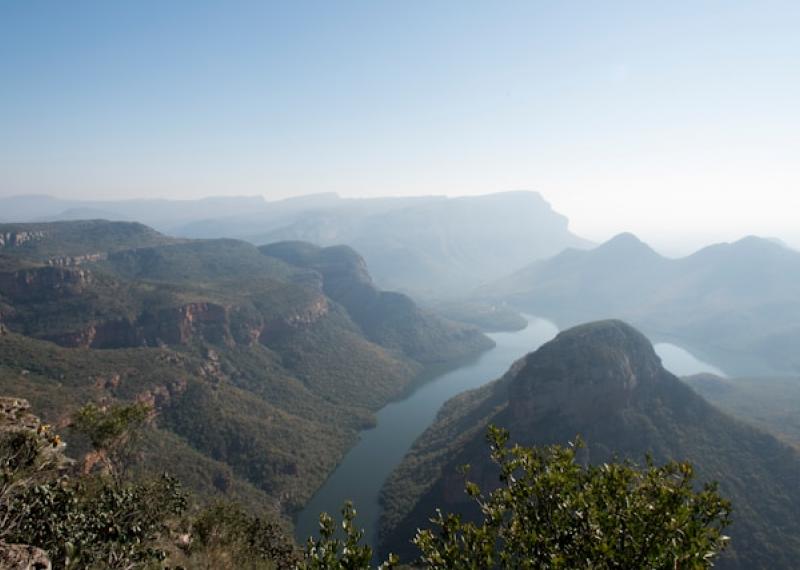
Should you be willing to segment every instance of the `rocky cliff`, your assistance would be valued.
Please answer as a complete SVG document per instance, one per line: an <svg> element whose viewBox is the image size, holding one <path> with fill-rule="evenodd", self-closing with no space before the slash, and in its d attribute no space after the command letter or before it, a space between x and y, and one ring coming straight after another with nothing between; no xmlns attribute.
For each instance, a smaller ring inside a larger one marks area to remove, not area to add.
<svg viewBox="0 0 800 570"><path fill-rule="evenodd" d="M0 252L0 321L8 333L0 334L0 390L27 396L50 422L59 422L84 403L148 400L157 411L156 423L149 435L145 469L174 472L204 497L222 491L254 504L281 505L288 513L302 505L336 466L361 429L374 424L373 412L404 391L422 366L424 354L415 345L445 346L453 356L481 349L482 334L446 326L419 328L437 321L429 316L404 329L403 316L418 314L413 301L405 296L386 296L375 288L358 255L344 248L325 255L325 267L309 268L267 255L249 243L233 240L171 240L141 225L92 221L68 223L0 225L1 232L42 232L42 236ZM368 327L357 310L358 302L377 304Z"/></svg>
<svg viewBox="0 0 800 570"><path fill-rule="evenodd" d="M0 231L0 248L10 248L19 247L28 242L38 240L44 239L46 234L42 231Z"/></svg>
<svg viewBox="0 0 800 570"><path fill-rule="evenodd" d="M475 327L454 323L420 308L411 298L404 294L380 290L373 282L364 259L349 246L336 246L323 248L304 242L280 242L261 247L262 254L282 260L294 266L315 271L319 276L319 284L325 295L343 306L351 317L369 339L381 345L407 355L420 362L427 363L447 361L490 348L493 343Z"/></svg>

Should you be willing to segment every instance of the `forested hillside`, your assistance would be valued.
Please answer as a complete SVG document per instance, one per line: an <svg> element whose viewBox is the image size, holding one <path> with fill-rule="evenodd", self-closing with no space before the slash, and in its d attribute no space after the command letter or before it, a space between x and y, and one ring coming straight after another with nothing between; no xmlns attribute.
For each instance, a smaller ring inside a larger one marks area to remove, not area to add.
<svg viewBox="0 0 800 570"><path fill-rule="evenodd" d="M154 471L173 464L198 492L232 494L275 505L288 514L305 502L332 470L360 430L374 422L373 412L403 391L428 361L478 352L492 344L474 328L449 323L416 308L410 298L383 293L372 286L359 288L370 280L362 261L351 299L335 296L326 273L338 270L347 276L352 259L330 259L325 269L290 264L244 242L232 240L191 241L168 238L140 224L95 221L0 226L0 323L0 390L30 400L48 422L58 423L86 401L107 402L141 400L152 402L157 412L156 427L149 437L148 463ZM388 298L387 312L367 322L355 307ZM394 318L395 304L401 308L401 319ZM430 342L436 354L421 349Z"/></svg>
<svg viewBox="0 0 800 570"><path fill-rule="evenodd" d="M722 568L793 568L800 553L800 524L795 514L800 505L797 483L800 478L800 456L794 448L717 410L673 375L664 370L649 341L642 334L620 321L605 321L574 327L515 363L504 377L482 388L454 397L441 411L435 423L423 434L383 490L386 510L382 526L383 548L407 552L409 540L437 508L475 516L474 507L462 490L463 479L458 466L471 465L467 478L488 489L497 486L497 468L485 458L484 433L489 423L509 429L514 441L525 445L566 444L579 436L586 442L578 460L597 465L623 457L642 463L648 453L658 463L671 459L692 461L700 481L719 481L721 492L733 501L733 524L730 529L731 547L719 563Z"/></svg>

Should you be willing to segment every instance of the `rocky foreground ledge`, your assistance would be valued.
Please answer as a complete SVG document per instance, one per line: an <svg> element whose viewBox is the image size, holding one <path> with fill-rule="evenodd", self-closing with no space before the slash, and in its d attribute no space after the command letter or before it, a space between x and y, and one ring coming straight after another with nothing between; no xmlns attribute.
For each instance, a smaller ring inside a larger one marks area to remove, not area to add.
<svg viewBox="0 0 800 570"><path fill-rule="evenodd" d="M31 412L31 407L28 401L20 398L6 397L0 397L0 439L9 433L27 430L35 432L43 425L40 419ZM33 546L0 542L0 568L7 570L52 570L52 565L45 551ZM67 461L63 454L64 443L51 451L60 455L63 462Z"/></svg>

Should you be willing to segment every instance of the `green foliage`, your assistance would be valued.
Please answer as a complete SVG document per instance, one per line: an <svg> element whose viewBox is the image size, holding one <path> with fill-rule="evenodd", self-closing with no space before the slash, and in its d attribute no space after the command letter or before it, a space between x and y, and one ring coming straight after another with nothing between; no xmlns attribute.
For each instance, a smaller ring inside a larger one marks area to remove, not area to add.
<svg viewBox="0 0 800 570"><path fill-rule="evenodd" d="M220 501L191 517L185 515L190 497L183 492L177 479L166 475L158 479L110 477L105 474L85 475L68 468L71 464L61 453L64 444L47 426L40 424L35 416L12 411L4 415L0 441L0 538L6 542L28 544L44 549L56 567L69 569L158 568L187 568L272 570L293 567L298 561L296 550L277 516L266 518L252 515L237 504ZM151 411L147 406L136 404L127 406L119 405L101 409L93 405L84 406L75 416L75 421L98 449L107 449L132 440Z"/></svg>
<svg viewBox="0 0 800 570"><path fill-rule="evenodd" d="M53 478L63 464L63 458L60 454L61 441L59 436L53 434L48 426L40 424L35 431L31 429L20 429L5 431L0 437L0 537L4 539L18 531L21 524L25 522L24 513L14 507L20 496L33 486L47 481Z"/></svg>
<svg viewBox="0 0 800 570"><path fill-rule="evenodd" d="M503 303L484 303L477 301L449 301L435 303L432 308L438 313L452 320L475 325L485 332L515 331L524 329L527 325L527 320L516 311Z"/></svg>
<svg viewBox="0 0 800 570"><path fill-rule="evenodd" d="M141 402L130 404L117 404L101 407L91 402L77 411L73 416L71 427L88 438L94 450L101 453L106 457L111 468L118 471L124 468L140 438L141 428L153 412L151 405Z"/></svg>
<svg viewBox="0 0 800 570"><path fill-rule="evenodd" d="M15 248L6 248L5 253L9 255L24 257L40 260L63 256L76 256L170 243L178 241L161 234L151 228L139 223L123 222L114 222L102 220L84 220L44 223L0 224L0 232L41 232L41 238L32 239Z"/></svg>
<svg viewBox="0 0 800 570"><path fill-rule="evenodd" d="M275 257L303 269L312 269L321 275L323 292L342 306L368 339L377 344L423 363L441 363L464 357L492 347L493 343L476 329L444 320L433 314L420 309L411 298L403 294L378 290L367 271L365 262L357 252L346 246L318 247L302 242L279 242L259 248L265 255Z"/></svg>
<svg viewBox="0 0 800 570"><path fill-rule="evenodd" d="M4 433L0 439L0 501L16 488L51 474L60 464L58 456L54 453L46 453L52 449L56 449L60 444L60 436L51 434L49 426L41 425L36 431L28 430L11 431Z"/></svg>
<svg viewBox="0 0 800 570"><path fill-rule="evenodd" d="M721 409L760 428L775 434L800 450L800 416L797 412L800 408L800 378L796 377L721 378L707 373L681 378L707 400Z"/></svg>
<svg viewBox="0 0 800 570"><path fill-rule="evenodd" d="M219 501L201 511L192 521L190 531L191 541L185 549L185 560L181 560L181 566L192 568L207 568L217 570L230 569L242 570L247 569L256 570L294 567L298 561L297 554L293 544L279 525L272 521L248 514L239 504Z"/></svg>
<svg viewBox="0 0 800 570"><path fill-rule="evenodd" d="M14 415L4 417L4 430L0 439L0 536L5 542L35 545L46 550L58 568L133 568L164 559L165 553L157 545L171 520L185 510L187 501L176 479L165 476L157 480L122 483L118 478L92 477L71 478L67 476L68 460L63 457L61 439L29 413L21 418ZM106 444L130 430L133 422L142 414L132 406L125 409L115 409L117 421L97 430L97 442ZM88 425L97 426L104 423L96 418Z"/></svg>
<svg viewBox="0 0 800 570"><path fill-rule="evenodd" d="M488 434L493 462L499 466L501 486L486 496L474 482L466 483L466 492L479 506L482 519L477 523L462 520L460 516L438 512L432 521L438 529L420 531L414 541L422 553L421 560L428 569L535 568L540 569L601 568L661 568L708 568L728 542L722 531L729 523L730 504L719 496L713 484L696 493L692 488L693 472L690 464L672 462L658 468L648 461L647 469L639 469L629 463L606 464L584 468L575 461L575 448L551 446L541 448L507 447L508 432L491 426Z"/></svg>
<svg viewBox="0 0 800 570"><path fill-rule="evenodd" d="M346 502L342 509L342 520L341 524L343 537L339 537L334 519L327 513L320 514L320 535L319 539L308 538L304 559L300 569L305 570L360 570L369 568L373 553L371 547L360 544L364 531L357 529L354 523L356 512L352 503ZM390 555L390 559L379 567L382 570L388 570L396 567L397 559Z"/></svg>
<svg viewBox="0 0 800 570"><path fill-rule="evenodd" d="M158 408L157 427L149 432L148 451L160 448L162 454L146 453L136 467L138 474L178 470L191 490L208 495L217 491L242 499L255 493L277 499L288 512L302 505L324 481L363 428L374 424L373 412L404 391L420 368L420 347L435 355L462 354L481 347L479 333L462 336L463 327L428 326L437 319L421 315L408 297L386 295L369 285L369 275L349 275L358 254L335 248L326 254L326 273L341 275L342 292L352 291L344 303L330 296L333 290L322 290L318 269L285 262L245 242L233 240L175 240L140 225L96 221L5 226L8 231L39 231L37 238L0 255L0 311L9 334L0 336L0 392L24 395L51 421L59 421L87 401L128 403L144 396ZM84 410L74 425L87 436L74 438L72 450L91 444L101 465L126 470L131 462L127 437L115 435L115 418L104 418L98 408ZM373 300L381 309L370 322L355 317L372 315ZM354 290L350 277L363 278L366 287ZM406 324L408 314L416 317L412 324ZM58 346L82 348L65 351Z"/></svg>
<svg viewBox="0 0 800 570"><path fill-rule="evenodd" d="M152 482L120 485L109 479L58 480L32 487L17 497L10 507L10 511L21 513L21 523L13 534L9 535L8 541L35 545L45 549L57 566L67 568L134 568L165 559L167 553L157 545L163 534L168 532L168 522L185 511L187 500L176 479L165 476Z"/></svg>

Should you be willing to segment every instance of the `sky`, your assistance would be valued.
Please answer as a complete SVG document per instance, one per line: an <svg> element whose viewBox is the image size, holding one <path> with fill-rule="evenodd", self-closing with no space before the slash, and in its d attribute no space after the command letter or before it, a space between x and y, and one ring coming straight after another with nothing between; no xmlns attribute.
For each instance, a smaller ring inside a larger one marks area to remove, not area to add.
<svg viewBox="0 0 800 570"><path fill-rule="evenodd" d="M318 192L337 192L345 196L425 195L471 195L522 189L536 190L570 219L573 231L600 241L620 231L632 231L655 243L731 239L746 234L775 236L800 246L800 2L767 0L573 1L304 1L278 2L1 0L0 5L0 196L35 193L71 198L196 197L215 195L260 195L273 199Z"/></svg>

